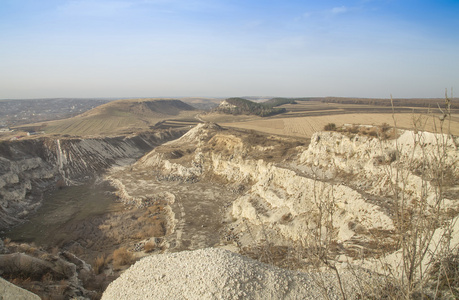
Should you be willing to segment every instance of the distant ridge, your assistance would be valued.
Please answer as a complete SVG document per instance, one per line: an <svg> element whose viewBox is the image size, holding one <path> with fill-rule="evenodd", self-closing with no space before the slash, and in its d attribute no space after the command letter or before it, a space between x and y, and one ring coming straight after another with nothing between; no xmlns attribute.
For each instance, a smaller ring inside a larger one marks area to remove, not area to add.
<svg viewBox="0 0 459 300"><path fill-rule="evenodd" d="M149 129L159 122L172 119L177 120L193 120L197 110L192 106L176 99L123 99L110 102L99 106L73 118L49 122L45 125L43 129L46 133L55 134L61 134L75 136L100 135L122 134L145 130Z"/></svg>
<svg viewBox="0 0 459 300"><path fill-rule="evenodd" d="M157 116L158 114L170 116L178 115L182 111L191 111L196 109L180 100L174 99L123 99L121 100L113 101L95 108L81 115L83 116L102 115L108 114L116 116L120 113L131 113L139 115L153 115Z"/></svg>
<svg viewBox="0 0 459 300"><path fill-rule="evenodd" d="M253 115L264 117L270 116L282 113L286 111L284 108L276 108L270 103L256 103L252 101L242 98L228 98L222 102L216 109L216 111L227 114L240 115L240 114Z"/></svg>

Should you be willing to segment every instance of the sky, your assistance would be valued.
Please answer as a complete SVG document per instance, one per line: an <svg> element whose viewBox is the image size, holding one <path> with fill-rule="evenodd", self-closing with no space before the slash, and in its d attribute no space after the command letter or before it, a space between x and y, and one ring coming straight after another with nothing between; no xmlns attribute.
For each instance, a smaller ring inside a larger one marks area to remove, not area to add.
<svg viewBox="0 0 459 300"><path fill-rule="evenodd" d="M367 0L321 1L231 0L0 0L0 99L72 97L187 97L273 96L294 97L321 96L361 97L398 98L431 97L440 98L444 96L445 88L459 91L459 1L434 0Z"/></svg>

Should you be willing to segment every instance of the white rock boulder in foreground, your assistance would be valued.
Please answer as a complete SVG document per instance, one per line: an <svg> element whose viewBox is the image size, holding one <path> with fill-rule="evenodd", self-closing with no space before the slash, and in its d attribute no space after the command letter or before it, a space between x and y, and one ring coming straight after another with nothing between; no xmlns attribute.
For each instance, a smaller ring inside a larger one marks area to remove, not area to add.
<svg viewBox="0 0 459 300"><path fill-rule="evenodd" d="M334 275L329 273L315 274L309 274L285 270L262 263L222 249L209 248L200 250L150 256L139 261L108 286L101 299L204 299L315 299L322 298L323 289L318 282L325 282L328 295L331 299L339 299L341 295ZM348 281L346 285L347 292L352 291L353 287Z"/></svg>

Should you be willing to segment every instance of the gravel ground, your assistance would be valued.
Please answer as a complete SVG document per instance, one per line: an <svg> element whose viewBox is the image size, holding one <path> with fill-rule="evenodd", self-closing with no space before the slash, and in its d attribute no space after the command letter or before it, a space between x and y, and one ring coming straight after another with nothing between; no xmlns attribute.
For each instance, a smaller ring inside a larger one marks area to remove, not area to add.
<svg viewBox="0 0 459 300"><path fill-rule="evenodd" d="M102 299L243 299L316 299L325 298L325 288L330 299L340 299L341 295L338 287L336 277L330 273L303 273L285 270L258 262L227 250L212 248L157 255L144 258L131 267L116 280L110 284L104 293ZM352 286L347 283L346 288L347 292L352 292Z"/></svg>

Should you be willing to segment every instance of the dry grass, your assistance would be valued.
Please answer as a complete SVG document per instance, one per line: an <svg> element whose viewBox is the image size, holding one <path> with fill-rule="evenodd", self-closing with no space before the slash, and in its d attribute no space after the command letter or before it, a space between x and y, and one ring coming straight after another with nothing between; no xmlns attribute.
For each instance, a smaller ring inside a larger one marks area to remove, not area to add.
<svg viewBox="0 0 459 300"><path fill-rule="evenodd" d="M152 241L148 242L144 245L144 252L148 253L154 251L156 248L156 243L155 243Z"/></svg>
<svg viewBox="0 0 459 300"><path fill-rule="evenodd" d="M125 247L121 247L113 252L113 265L115 269L118 269L124 266L132 264L135 260L135 259L132 253L128 251Z"/></svg>
<svg viewBox="0 0 459 300"><path fill-rule="evenodd" d="M96 274L100 274L101 272L105 267L107 263L106 255L104 254L100 254L94 261L92 265L93 267L93 269Z"/></svg>
<svg viewBox="0 0 459 300"><path fill-rule="evenodd" d="M132 113L126 112L125 115L104 115L78 116L73 118L62 120L49 122L44 132L51 134L66 134L74 136L101 135L107 135L121 133L125 133L133 131L139 131L146 130L157 123L171 118L171 116L163 115L152 115L145 118ZM178 117L187 119L195 115L197 113L193 111L182 112ZM176 119L177 119L177 116L172 116Z"/></svg>
<svg viewBox="0 0 459 300"><path fill-rule="evenodd" d="M192 121L197 122L194 117L199 112L195 110L189 110L189 106L185 104L169 103L166 101L159 102L154 99L132 99L130 100L120 100L111 102L88 111L81 115L67 119L53 121L49 121L43 127L43 123L35 124L29 124L18 127L21 128L27 128L40 125L46 134L53 134L77 136L83 136L123 134L147 130L154 126L159 122L167 120L175 120L171 127L189 126Z"/></svg>
<svg viewBox="0 0 459 300"><path fill-rule="evenodd" d="M256 120L252 120L228 123L222 123L219 125L259 131L272 134L303 137L311 137L315 132L323 130L324 126L330 123L334 123L338 127L347 124L366 124L380 126L384 124L393 124L392 114L388 113L351 113L349 114L327 115L304 117L270 118L260 118ZM407 113L400 113L395 115L397 122L398 128L413 128L413 114ZM451 133L455 135L459 135L459 120L451 122ZM429 131L434 131L434 124L431 118L427 122L425 129Z"/></svg>

